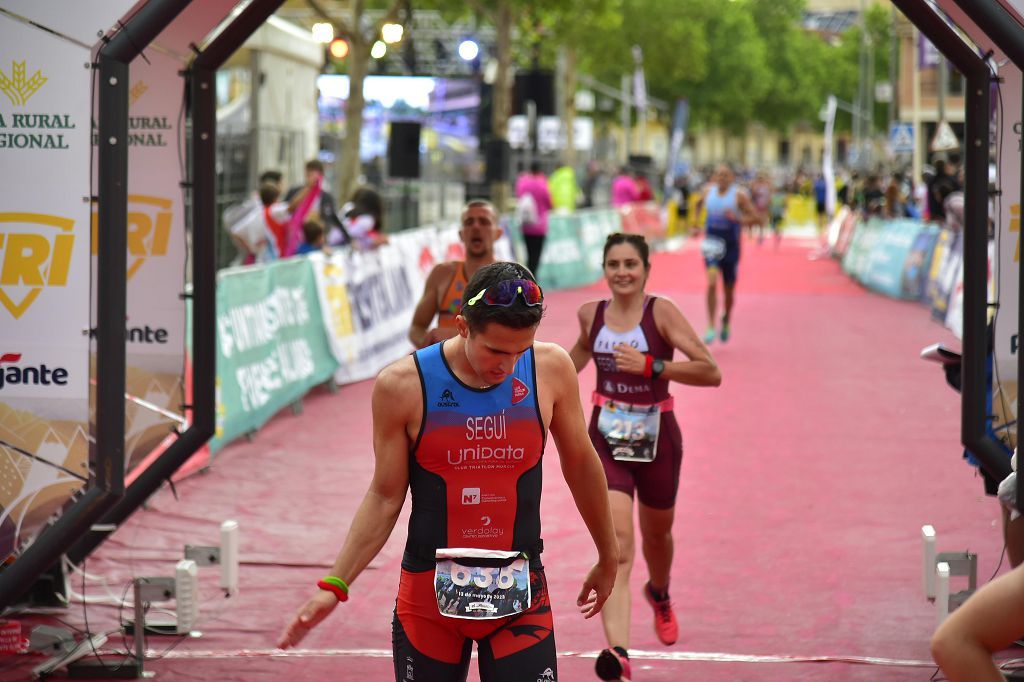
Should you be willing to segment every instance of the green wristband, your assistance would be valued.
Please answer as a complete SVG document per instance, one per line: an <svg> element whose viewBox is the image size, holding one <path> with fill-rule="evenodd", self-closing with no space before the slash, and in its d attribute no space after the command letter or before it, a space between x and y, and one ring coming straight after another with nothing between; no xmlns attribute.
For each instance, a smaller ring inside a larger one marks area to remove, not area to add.
<svg viewBox="0 0 1024 682"><path fill-rule="evenodd" d="M344 580L335 576L327 576L322 579L325 583L333 585L343 591L347 594L349 593L349 587Z"/></svg>

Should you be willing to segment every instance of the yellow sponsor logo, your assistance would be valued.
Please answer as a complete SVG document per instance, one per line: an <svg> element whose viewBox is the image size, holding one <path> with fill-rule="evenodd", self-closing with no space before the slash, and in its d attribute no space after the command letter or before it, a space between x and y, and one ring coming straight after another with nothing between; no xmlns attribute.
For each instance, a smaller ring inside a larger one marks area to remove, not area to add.
<svg viewBox="0 0 1024 682"><path fill-rule="evenodd" d="M12 62L12 71L10 76L0 70L0 89L15 106L24 106L29 100L42 86L48 80L38 69L30 78L26 78L26 70L25 61Z"/></svg>
<svg viewBox="0 0 1024 682"><path fill-rule="evenodd" d="M133 105L149 89L147 85L144 81L139 81L130 88L129 99L129 106Z"/></svg>
<svg viewBox="0 0 1024 682"><path fill-rule="evenodd" d="M1009 231L1017 234L1014 262L1019 262L1020 258L1020 204L1012 204L1010 210L1011 218L1009 224Z"/></svg>
<svg viewBox="0 0 1024 682"><path fill-rule="evenodd" d="M128 199L128 208L127 247L129 258L127 278L131 279L142 266L147 258L167 255L173 215L171 200L161 197L129 194ZM94 211L92 215L92 254L97 255L99 239L98 213Z"/></svg>
<svg viewBox="0 0 1024 682"><path fill-rule="evenodd" d="M16 212L0 212L0 304L16 319L20 318L38 297L44 287L66 286L74 247L73 220L53 215Z"/></svg>

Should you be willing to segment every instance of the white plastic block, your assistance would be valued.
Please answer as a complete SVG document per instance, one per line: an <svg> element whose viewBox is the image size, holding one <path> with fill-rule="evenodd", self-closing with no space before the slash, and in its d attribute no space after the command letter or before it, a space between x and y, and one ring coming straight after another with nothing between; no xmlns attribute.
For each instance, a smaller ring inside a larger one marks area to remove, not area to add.
<svg viewBox="0 0 1024 682"><path fill-rule="evenodd" d="M935 599L935 571L936 549L936 533L934 527L930 525L925 525L921 527L921 532L923 555L923 575L924 589L926 598L931 599Z"/></svg>
<svg viewBox="0 0 1024 682"><path fill-rule="evenodd" d="M176 564L175 575L175 584L177 617L176 630L178 634L188 634L195 626L198 620L199 612L199 594L198 567L194 560L182 559Z"/></svg>
<svg viewBox="0 0 1024 682"><path fill-rule="evenodd" d="M239 586L239 527L237 522L233 520L226 520L221 525L220 586L230 595L237 594Z"/></svg>
<svg viewBox="0 0 1024 682"><path fill-rule="evenodd" d="M936 612L936 626L940 625L947 618L949 613L950 579L950 565L944 562L939 562L936 567L935 571L936 583L936 596L935 600Z"/></svg>

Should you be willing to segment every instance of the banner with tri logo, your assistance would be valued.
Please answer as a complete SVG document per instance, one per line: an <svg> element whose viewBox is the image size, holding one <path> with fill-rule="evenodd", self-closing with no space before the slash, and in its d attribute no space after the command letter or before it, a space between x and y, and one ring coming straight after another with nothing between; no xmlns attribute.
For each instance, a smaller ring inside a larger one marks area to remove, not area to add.
<svg viewBox="0 0 1024 682"><path fill-rule="evenodd" d="M998 138L1001 142L997 151L999 195L994 202L995 210L993 217L996 229L996 243L998 248L997 287L999 306L996 312L994 330L994 355L996 367L993 408L998 415L993 428L998 429L1005 423L1015 442L1016 427L1017 381L1017 365L1020 342L1018 312L1021 215L1020 177L1022 112L1021 107L1023 73L1010 62L1000 67L1000 114Z"/></svg>
<svg viewBox="0 0 1024 682"><path fill-rule="evenodd" d="M179 73L185 65L174 55L154 49L146 52L146 59L135 59L130 68L128 133L129 161L127 245L126 394L126 471L130 473L141 460L167 436L173 426L183 427L183 377L185 357L185 309L183 296L186 258L183 191L185 148L183 125L184 81ZM97 256L101 229L95 204L91 217L93 258Z"/></svg>
<svg viewBox="0 0 1024 682"><path fill-rule="evenodd" d="M88 480L90 366L89 361L90 298L91 118L93 107L92 47L99 31L108 29L134 3L104 0L87 9L74 3L4 2L9 13L0 14L0 184L0 387L0 543L0 560L31 541L40 530Z"/></svg>

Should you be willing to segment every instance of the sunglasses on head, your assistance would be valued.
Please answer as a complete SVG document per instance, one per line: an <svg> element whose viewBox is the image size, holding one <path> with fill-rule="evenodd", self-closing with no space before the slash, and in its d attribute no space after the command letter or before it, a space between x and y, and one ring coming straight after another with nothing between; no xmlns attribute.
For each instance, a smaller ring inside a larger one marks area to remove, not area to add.
<svg viewBox="0 0 1024 682"><path fill-rule="evenodd" d="M506 307L512 305L518 295L522 296L524 302L529 306L540 305L543 301L543 293L540 287L536 282L526 279L512 279L502 281L490 287L485 288L467 302L465 306L472 306L482 300L485 305Z"/></svg>

